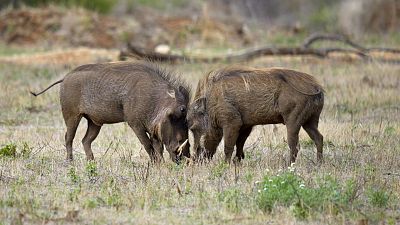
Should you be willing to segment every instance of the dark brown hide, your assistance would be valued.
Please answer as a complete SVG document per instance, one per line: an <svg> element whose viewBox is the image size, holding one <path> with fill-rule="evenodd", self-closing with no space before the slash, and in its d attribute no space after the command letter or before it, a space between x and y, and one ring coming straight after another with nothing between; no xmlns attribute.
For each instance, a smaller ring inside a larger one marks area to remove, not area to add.
<svg viewBox="0 0 400 225"><path fill-rule="evenodd" d="M63 80L55 83L61 83L60 98L62 112L67 128L65 137L67 152L67 159L72 160L72 144L79 122L83 116L88 120L88 128L85 136L82 141L88 161L94 159L91 148L91 144L98 134L103 124L127 122L133 130L153 161L161 161L164 145L174 161L179 160L182 155L189 157L189 145L185 144L182 154L178 154L178 148L188 137L188 130L186 122L186 111L190 97L188 88L179 80L166 71L148 62L118 62L114 63L89 64L78 67L66 75Z"/></svg>
<svg viewBox="0 0 400 225"><path fill-rule="evenodd" d="M231 67L209 73L199 82L193 102L190 106L187 117L189 128L194 134L194 146L197 157L204 156L210 158L214 155L220 141L224 136L224 148L226 161L230 161L236 144L236 156L238 160L244 159L243 147L246 140L250 134L253 126L257 125L282 123L286 125L288 142L290 150L290 162L294 162L298 152L297 146L299 130L302 126L317 146L317 160L322 161L323 137L318 130L319 119L324 103L324 96L323 89L311 75L287 69L279 68L258 69L241 67ZM199 143L203 137L204 143Z"/></svg>

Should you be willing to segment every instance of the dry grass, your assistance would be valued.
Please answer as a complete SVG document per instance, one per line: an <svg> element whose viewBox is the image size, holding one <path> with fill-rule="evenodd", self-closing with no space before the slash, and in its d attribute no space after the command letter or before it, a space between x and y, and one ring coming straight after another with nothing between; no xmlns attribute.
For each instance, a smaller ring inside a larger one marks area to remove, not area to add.
<svg viewBox="0 0 400 225"><path fill-rule="evenodd" d="M351 179L357 184L357 199L361 202L345 212L335 212L315 213L306 220L297 219L288 207L277 207L270 213L263 213L258 207L256 201L257 192L256 181L261 181L266 174L276 174L285 169L288 152L285 129L281 124L274 133L272 126L258 126L245 145L246 158L240 166L223 166L221 146L212 162L205 165L177 166L168 161L158 166L148 165L148 156L129 127L124 124L104 126L93 145L97 165L87 164L80 141L86 129L86 121L82 120L75 141L75 161L70 164L64 162L65 155L64 136L65 129L58 101L58 87L37 98L30 96L28 90L39 90L62 76L68 70L56 65L42 67L0 64L0 146L16 143L17 153L24 150L31 153L24 156L11 157L0 157L0 224L19 223L91 223L180 224L320 224L354 223L366 220L374 223L382 220L389 224L400 223L399 209L400 177L400 91L400 67L395 65L367 64L350 64L332 61L318 61L306 59L265 58L249 63L255 66L283 66L310 73L316 76L326 89L326 102L320 123L320 129L325 138L324 152L325 164L316 166L316 151L305 132L301 132L301 149L295 169L308 185L323 177L332 176L340 185ZM211 68L217 68L222 65L207 65L191 64L174 66L194 87L199 77ZM388 203L382 207L372 206L367 194L370 189L381 189L390 195ZM233 199L221 199L221 193L228 190L238 190L239 195L235 195Z"/></svg>

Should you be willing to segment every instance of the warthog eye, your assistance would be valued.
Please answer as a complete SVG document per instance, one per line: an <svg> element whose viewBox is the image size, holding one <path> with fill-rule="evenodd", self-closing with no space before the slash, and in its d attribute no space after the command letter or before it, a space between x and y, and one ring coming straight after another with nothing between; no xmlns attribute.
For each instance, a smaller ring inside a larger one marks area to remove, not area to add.
<svg viewBox="0 0 400 225"><path fill-rule="evenodd" d="M181 106L180 109L180 110L183 114L186 110L185 106Z"/></svg>

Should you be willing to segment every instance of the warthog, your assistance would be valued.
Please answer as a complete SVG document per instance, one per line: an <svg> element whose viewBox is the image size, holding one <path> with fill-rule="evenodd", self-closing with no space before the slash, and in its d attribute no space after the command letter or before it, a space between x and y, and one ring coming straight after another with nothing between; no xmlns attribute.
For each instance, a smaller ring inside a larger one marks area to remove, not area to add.
<svg viewBox="0 0 400 225"><path fill-rule="evenodd" d="M94 158L91 148L91 144L98 135L102 125L121 122L127 122L134 132L149 155L152 161L162 160L164 144L172 160L178 162L182 156L190 157L188 138L188 130L186 120L186 114L189 101L189 89L177 78L167 71L147 62L119 62L115 63L88 64L80 66L70 72L61 80L54 83L40 93L31 93L35 96L39 95L61 82L60 97L62 112L67 129L65 138L67 153L67 160L73 160L72 145L77 128L82 117L86 118L88 122L88 128L82 142L88 160L93 160Z"/></svg>
<svg viewBox="0 0 400 225"><path fill-rule="evenodd" d="M240 161L244 157L243 146L255 125L268 124L277 124L282 123L286 125L288 143L290 150L290 162L294 162L298 152L298 134L302 126L317 146L317 158L321 163L323 156L323 137L318 130L318 125L320 114L323 108L324 100L323 89L311 75L293 70L278 68L258 69L242 67L231 67L211 72L199 81L193 102L189 108L187 117L189 129L193 132L194 142L194 148L198 159L201 156L211 159L215 153L219 143L224 135L224 143L225 161L230 162L235 144L236 146L236 159ZM203 140L202 145L199 140Z"/></svg>

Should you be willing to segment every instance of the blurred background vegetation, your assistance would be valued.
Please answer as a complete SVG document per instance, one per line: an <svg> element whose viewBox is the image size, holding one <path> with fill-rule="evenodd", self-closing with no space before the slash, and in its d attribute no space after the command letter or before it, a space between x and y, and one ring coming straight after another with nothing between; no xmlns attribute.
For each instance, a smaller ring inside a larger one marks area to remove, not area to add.
<svg viewBox="0 0 400 225"><path fill-rule="evenodd" d="M342 0L338 1L322 0L263 0L239 0L235 1L223 0L174 0L168 1L152 0L6 0L0 2L0 42L7 44L41 44L47 46L81 46L111 48L119 48L129 41L143 47L152 48L160 44L167 44L173 48L186 49L192 49L208 47L218 50L230 48L238 48L268 44L277 45L298 45L310 34L316 32L339 33L347 36L359 42L369 45L387 45L391 47L400 46L400 1L394 0Z"/></svg>
<svg viewBox="0 0 400 225"><path fill-rule="evenodd" d="M17 7L22 4L29 6L36 7L40 7L47 6L52 4L67 7L81 7L85 8L89 10L93 10L102 13L108 13L114 6L117 2L113 0L12 0L13 4Z"/></svg>

